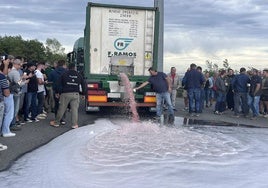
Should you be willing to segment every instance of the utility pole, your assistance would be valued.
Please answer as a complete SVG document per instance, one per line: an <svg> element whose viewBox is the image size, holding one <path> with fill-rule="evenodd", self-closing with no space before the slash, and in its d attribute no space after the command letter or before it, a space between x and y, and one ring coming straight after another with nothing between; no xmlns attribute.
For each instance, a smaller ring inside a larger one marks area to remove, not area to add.
<svg viewBox="0 0 268 188"><path fill-rule="evenodd" d="M163 38L164 30L164 0L154 0L154 7L157 7L159 10L160 14L159 18L160 16L159 25L159 31L158 48L158 65L157 70L159 71L163 71L163 50L164 42Z"/></svg>

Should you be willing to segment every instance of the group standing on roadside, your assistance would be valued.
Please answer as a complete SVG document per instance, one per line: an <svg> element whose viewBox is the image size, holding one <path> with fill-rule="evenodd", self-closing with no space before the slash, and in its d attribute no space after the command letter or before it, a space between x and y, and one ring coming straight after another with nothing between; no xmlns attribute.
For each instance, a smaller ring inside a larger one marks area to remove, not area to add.
<svg viewBox="0 0 268 188"><path fill-rule="evenodd" d="M263 70L262 75L259 70L252 68L249 72L243 67L240 69L239 74L234 74L233 69L223 70L225 69L215 72L206 72L202 73L202 68L195 65L196 64L191 64L189 70L185 74L182 80L182 86L187 92L189 103L189 116L199 116L204 106L209 108L215 100L215 105L213 111L215 115L222 115L226 110L230 110L234 112L233 116L238 117L242 116L247 118L248 117L253 120L260 116L260 114L267 118L268 102L268 69Z"/></svg>
<svg viewBox="0 0 268 188"><path fill-rule="evenodd" d="M71 116L71 128L78 128L78 111L80 100L80 95L85 95L85 85L84 80L80 74L76 70L75 64L69 64L68 69L65 61L61 60L57 62L55 68L48 63L31 61L25 63L23 57L1 56L0 73L0 109L1 135L4 137L12 137L16 135L13 131L21 130L21 125L26 123L37 122L46 118L48 109L55 114L55 119L49 122L51 126L56 127L66 124L65 119L66 112L70 110ZM175 67L171 67L170 72L166 74L157 70L151 66L148 70L150 75L149 79L134 89L136 91L150 84L156 93L156 119L159 120L163 113L163 110L167 110L170 122L174 121L174 111L177 111L176 100L178 89L184 88L182 94L184 101L184 106L183 110L187 110L190 116L198 116L203 112L204 108L210 108L215 100L215 105L213 110L214 114L219 115L223 114L227 110L232 110L234 118L242 116L247 118L251 114L250 119L254 120L262 114L264 118L268 118L268 69L264 69L261 75L257 68L249 71L242 67L237 75L232 69L222 70L215 72L202 72L202 67L192 64L181 79ZM5 145L0 143L0 151L8 148Z"/></svg>
<svg viewBox="0 0 268 188"><path fill-rule="evenodd" d="M234 74L234 70L230 68L226 70L224 69L214 72L207 72L209 71L202 72L202 67L198 66L195 64L191 64L189 68L181 79L178 74L175 67L171 67L170 72L166 74L162 72L157 71L152 67L148 70L151 76L148 80L133 90L135 91L140 89L150 83L156 94L156 119L159 119L163 112L163 110L167 110L170 115L174 116L174 111L177 111L176 106L176 100L178 89L182 89L182 95L184 99L184 110L188 111L190 116L199 116L202 112L204 108L210 108L215 104L212 111L216 115L222 115L227 110L233 111L233 116L237 118L241 116L253 120L262 115L267 118L268 116L267 112L268 108L268 69L264 69L262 75L258 70L253 68L249 71L242 67L239 71L239 74Z"/></svg>
<svg viewBox="0 0 268 188"><path fill-rule="evenodd" d="M72 123L71 128L78 128L78 111L80 94L85 95L85 86L83 78L76 70L75 64L70 64L68 69L64 60L58 60L56 69L51 67L50 63L31 61L26 62L23 58L10 55L1 55L0 74L0 84L1 88L0 93L0 124L1 136L6 137L13 137L17 134L13 132L21 130L22 126L27 123L36 122L47 118L47 110L50 109L50 111L55 113L56 121L63 125L65 124L64 115L68 106L70 109ZM6 145L0 143L0 151L8 149ZM50 90L46 89L48 84ZM46 97L48 93L50 97Z"/></svg>

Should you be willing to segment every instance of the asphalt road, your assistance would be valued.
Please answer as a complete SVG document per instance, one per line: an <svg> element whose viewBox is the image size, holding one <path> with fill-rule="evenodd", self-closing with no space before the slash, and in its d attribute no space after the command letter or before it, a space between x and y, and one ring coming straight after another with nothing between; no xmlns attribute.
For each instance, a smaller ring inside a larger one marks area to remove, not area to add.
<svg viewBox="0 0 268 188"><path fill-rule="evenodd" d="M49 126L49 121L55 118L53 113L49 113L47 119L41 121L36 123L28 123L22 126L22 128L20 131L16 131L16 136L7 138L0 137L0 142L8 146L8 149L0 152L0 171L3 171L9 168L18 158L27 153L41 146L46 144L53 139L58 136L70 130L71 130L70 119L70 113L68 112L66 117L67 124L56 128ZM250 118L238 118L232 117L233 112L227 110L224 115L214 115L212 107L204 109L202 114L198 117L190 117L187 112L183 111L183 102L182 98L178 98L176 105L177 110L175 113L176 117L182 117L182 124L189 125L193 125L195 124L200 125L223 126L239 126L263 128L268 128L268 119L260 117L255 120L250 120ZM100 113L93 113L87 114L85 113L83 104L81 104L79 110L79 126L83 126L91 124L98 118L117 118L121 117L126 119L130 117L130 114L126 112L126 109L121 111L117 109L116 110L106 109ZM141 119L147 119L152 118L154 114L150 113L140 112Z"/></svg>

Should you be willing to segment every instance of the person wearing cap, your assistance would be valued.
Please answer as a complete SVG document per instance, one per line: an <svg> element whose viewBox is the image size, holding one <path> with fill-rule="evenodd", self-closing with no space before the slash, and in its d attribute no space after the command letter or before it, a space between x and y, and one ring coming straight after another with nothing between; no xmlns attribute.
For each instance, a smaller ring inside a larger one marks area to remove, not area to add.
<svg viewBox="0 0 268 188"><path fill-rule="evenodd" d="M250 85L248 97L248 104L251 110L253 115L251 119L257 119L255 118L259 116L259 106L261 91L261 84L262 80L260 76L258 74L258 70L253 68L251 71L252 77L251 75L250 81Z"/></svg>
<svg viewBox="0 0 268 188"><path fill-rule="evenodd" d="M162 105L165 101L166 106L167 104L169 115L169 119L171 123L174 121L174 113L173 106L171 102L170 94L172 90L171 87L171 82L169 78L165 73L156 71L153 67L150 67L148 70L151 76L149 77L148 81L146 81L139 86L133 89L135 91L136 91L144 87L149 84L151 84L152 85L154 90L156 93L156 120L160 120L160 118L162 114Z"/></svg>
<svg viewBox="0 0 268 188"><path fill-rule="evenodd" d="M232 81L232 85L234 93L234 117L239 117L240 103L241 100L241 104L242 112L245 118L246 117L247 117L249 113L248 98L248 87L250 83L250 77L246 74L246 70L243 66L241 69L240 67L240 74L236 75Z"/></svg>

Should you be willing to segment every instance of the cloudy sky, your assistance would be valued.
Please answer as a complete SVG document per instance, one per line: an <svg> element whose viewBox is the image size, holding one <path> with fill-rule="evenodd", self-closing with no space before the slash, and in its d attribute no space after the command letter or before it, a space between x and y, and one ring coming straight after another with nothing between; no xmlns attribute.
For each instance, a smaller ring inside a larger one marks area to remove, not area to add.
<svg viewBox="0 0 268 188"><path fill-rule="evenodd" d="M196 63L206 69L206 60L212 61L222 67L223 60L227 59L232 68L237 69L243 66L247 68L252 66L261 69L268 66L268 0L262 0L164 0L164 71L169 71L170 66L176 66L179 72L184 72L191 63ZM83 31L85 24L86 0L29 0L19 1L1 0L0 5L0 35L16 36L20 35L25 39L37 39L43 43L48 38L56 38L66 49L66 53L70 51L76 39L83 35ZM140 6L153 6L153 0L126 0L122 1L116 0L95 0L91 2L114 4L122 4Z"/></svg>

